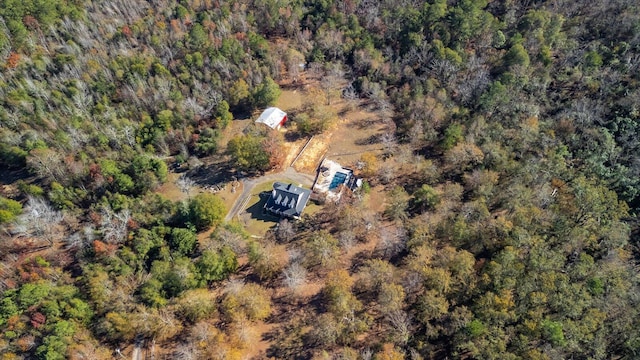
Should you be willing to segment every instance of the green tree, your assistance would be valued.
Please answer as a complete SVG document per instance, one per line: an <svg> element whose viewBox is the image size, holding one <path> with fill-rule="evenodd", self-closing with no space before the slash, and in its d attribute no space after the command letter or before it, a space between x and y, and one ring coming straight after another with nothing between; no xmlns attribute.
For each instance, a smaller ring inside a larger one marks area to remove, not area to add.
<svg viewBox="0 0 640 360"><path fill-rule="evenodd" d="M184 291L195 288L199 285L198 274L195 266L191 259L184 257L179 257L162 273L157 275L162 282L162 289L168 298L172 298L178 296ZM155 273L153 267L151 273Z"/></svg>
<svg viewBox="0 0 640 360"><path fill-rule="evenodd" d="M66 359L66 353L68 345L72 342L72 337L76 330L76 328L73 323L64 320L60 320L53 326L53 330L50 335L46 336L43 340L43 344L36 349L36 354L39 359L54 360L61 360Z"/></svg>
<svg viewBox="0 0 640 360"><path fill-rule="evenodd" d="M435 189L428 185L424 184L418 189L414 192L413 196L413 200L416 206L422 211L429 209L433 209L440 201L440 197L438 193Z"/></svg>
<svg viewBox="0 0 640 360"><path fill-rule="evenodd" d="M163 285L161 281L155 278L152 278L146 282L140 287L139 291L139 295L142 301L149 306L154 307L164 307L167 303L163 289L162 290Z"/></svg>
<svg viewBox="0 0 640 360"><path fill-rule="evenodd" d="M219 251L207 250L204 251L201 256L196 262L196 268L200 276L200 279L206 283L214 281L218 281L226 278L237 269L238 263L236 254L228 247L224 246Z"/></svg>
<svg viewBox="0 0 640 360"><path fill-rule="evenodd" d="M178 298L176 303L178 310L177 312L179 316L193 323L210 318L216 312L216 305L214 293L213 293L207 289L197 289L186 291Z"/></svg>
<svg viewBox="0 0 640 360"><path fill-rule="evenodd" d="M0 224L11 222L13 220L22 213L22 207L20 203L14 200L10 199L0 196Z"/></svg>
<svg viewBox="0 0 640 360"><path fill-rule="evenodd" d="M225 205L221 199L213 194L203 193L197 195L189 201L188 210L189 208L189 219L198 230L205 230L213 226L216 226L221 223L226 213Z"/></svg>
<svg viewBox="0 0 640 360"><path fill-rule="evenodd" d="M441 142L441 148L445 151L450 149L458 143L463 140L463 128L459 123L454 123L449 125L445 131L444 136Z"/></svg>
<svg viewBox="0 0 640 360"><path fill-rule="evenodd" d="M248 101L251 95L247 82L243 79L240 79L235 82L232 85L229 89L229 105L234 108L238 108L242 109L248 105Z"/></svg>
<svg viewBox="0 0 640 360"><path fill-rule="evenodd" d="M389 314L395 311L401 310L404 305L405 296L405 292L402 286L397 284L389 283L385 283L381 285L380 290L377 301L379 307L381 311L385 314Z"/></svg>
<svg viewBox="0 0 640 360"><path fill-rule="evenodd" d="M564 335L562 323L556 321L546 320L542 322L542 327L544 335L553 345L560 346L565 346L566 342Z"/></svg>
<svg viewBox="0 0 640 360"><path fill-rule="evenodd" d="M189 33L189 37L191 45L195 49L200 49L206 44L207 40L207 35L202 25L196 22L192 27Z"/></svg>
<svg viewBox="0 0 640 360"><path fill-rule="evenodd" d="M268 290L257 284L250 283L248 284L237 284L228 290L222 299L221 304L222 311L232 320L246 318L253 321L266 319L271 313L271 302Z"/></svg>
<svg viewBox="0 0 640 360"><path fill-rule="evenodd" d="M528 67L530 63L530 59L528 54L525 48L520 44L515 44L507 52L504 57L504 62L506 66L521 65L519 66Z"/></svg>
<svg viewBox="0 0 640 360"><path fill-rule="evenodd" d="M389 194L389 201L385 210L385 214L390 218L394 220L403 220L408 217L407 210L409 203L410 196L407 193L402 187L396 186Z"/></svg>
<svg viewBox="0 0 640 360"><path fill-rule="evenodd" d="M213 116L215 120L216 128L220 129L224 129L230 124L233 119L233 115L230 111L230 107L228 102L226 100L222 100L217 105Z"/></svg>
<svg viewBox="0 0 640 360"><path fill-rule="evenodd" d="M603 59L601 55L596 51L590 51L586 54L584 62L584 68L588 70L589 71L593 71L599 69L603 64Z"/></svg>
<svg viewBox="0 0 640 360"><path fill-rule="evenodd" d="M12 169L16 169L26 167L26 160L29 153L17 146L9 146L8 144L0 143L0 164Z"/></svg>
<svg viewBox="0 0 640 360"><path fill-rule="evenodd" d="M197 243L197 237L195 233L190 229L178 228L173 228L171 232L170 239L169 243L173 250L178 252L180 255L189 256L193 253L196 247Z"/></svg>
<svg viewBox="0 0 640 360"><path fill-rule="evenodd" d="M165 132L169 130L171 127L172 123L174 120L174 115L172 111L170 110L161 110L156 116L155 126Z"/></svg>
<svg viewBox="0 0 640 360"><path fill-rule="evenodd" d="M247 171L267 171L270 167L270 161L269 152L266 151L263 145L264 143L264 139L253 135L243 135L230 140L227 147L230 155L239 169Z"/></svg>
<svg viewBox="0 0 640 360"><path fill-rule="evenodd" d="M17 295L16 299L21 308L25 309L32 306L40 304L40 302L47 298L51 292L52 288L52 284L44 281L40 281L33 283L27 283L22 286L19 291Z"/></svg>
<svg viewBox="0 0 640 360"><path fill-rule="evenodd" d="M197 155L202 156L206 156L211 155L215 153L218 147L218 142L220 138L220 133L217 129L205 128L199 135L194 147Z"/></svg>
<svg viewBox="0 0 640 360"><path fill-rule="evenodd" d="M249 243L248 252L249 263L254 269L259 278L263 280L273 278L275 275L280 274L286 263L286 254L283 249L272 243L259 243L254 241Z"/></svg>
<svg viewBox="0 0 640 360"><path fill-rule="evenodd" d="M260 85L256 89L253 95L254 105L259 108L270 106L274 105L276 101L279 97L281 93L279 85L275 81L269 77L266 77Z"/></svg>
<svg viewBox="0 0 640 360"><path fill-rule="evenodd" d="M338 241L329 233L325 231L321 231L319 232L315 232L307 241L304 245L305 255L305 261L309 267L319 266L324 267L331 267L336 265L339 251Z"/></svg>

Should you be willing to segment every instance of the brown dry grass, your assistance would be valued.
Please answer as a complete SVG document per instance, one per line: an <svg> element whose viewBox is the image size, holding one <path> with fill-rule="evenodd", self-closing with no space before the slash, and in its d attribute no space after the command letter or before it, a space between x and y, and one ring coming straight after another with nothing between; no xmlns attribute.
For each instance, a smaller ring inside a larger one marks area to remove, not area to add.
<svg viewBox="0 0 640 360"><path fill-rule="evenodd" d="M339 119L325 132L314 137L307 148L294 165L295 169L301 172L313 173L323 157L327 157L338 162L343 166L352 167L364 152L380 153L382 145L378 143L365 144L366 140L381 135L388 129L378 114L358 108L351 110L344 111L348 105L343 99L330 106L338 113L343 113Z"/></svg>
<svg viewBox="0 0 640 360"><path fill-rule="evenodd" d="M176 182L181 175L177 173L169 173L167 177L167 181L161 186L154 191L167 199L174 202L187 200L188 198L207 191L199 186L194 186L188 195L180 190L176 184ZM216 193L215 193L223 202L227 210L230 209L242 192L243 188L243 184L240 182L235 182L235 192L232 192L232 184L228 183L224 189Z"/></svg>
<svg viewBox="0 0 640 360"><path fill-rule="evenodd" d="M298 159L294 165L294 167L298 172L312 173L314 172L322 157L326 151L328 141L322 138L322 134L321 136L317 136L312 139L302 155Z"/></svg>
<svg viewBox="0 0 640 360"><path fill-rule="evenodd" d="M294 110L301 107L306 97L306 93L301 89L293 89L289 90L283 90L279 98L276 102L275 106L281 109L286 112Z"/></svg>
<svg viewBox="0 0 640 360"><path fill-rule="evenodd" d="M169 173L167 177L167 181L161 186L154 191L167 199L174 202L183 200L187 199L187 194L182 192L177 186L176 183L180 176L180 174L174 173ZM192 189L192 195L195 195L198 191L198 189Z"/></svg>

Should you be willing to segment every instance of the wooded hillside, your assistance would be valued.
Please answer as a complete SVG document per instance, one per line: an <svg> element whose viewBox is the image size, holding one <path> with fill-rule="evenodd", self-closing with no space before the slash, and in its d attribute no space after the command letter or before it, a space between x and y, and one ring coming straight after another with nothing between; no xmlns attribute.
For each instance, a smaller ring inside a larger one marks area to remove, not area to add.
<svg viewBox="0 0 640 360"><path fill-rule="evenodd" d="M159 359L634 359L640 357L640 307L638 229L640 206L640 4L630 0L425 0L0 0L0 355L2 359L113 359L145 352ZM365 181L363 188L297 221L282 221L260 236L251 235L241 223L223 221L229 210L219 196L191 189L199 184L182 177L185 200L171 201L157 189L175 172L233 180L232 176L253 177L283 165L282 143L338 129L333 118L346 117L355 109L371 112L387 131L366 141L380 145L379 152L365 152L355 166ZM274 136L255 126L226 141L230 126L274 104L285 88L309 94L305 105L289 116L285 136Z"/></svg>

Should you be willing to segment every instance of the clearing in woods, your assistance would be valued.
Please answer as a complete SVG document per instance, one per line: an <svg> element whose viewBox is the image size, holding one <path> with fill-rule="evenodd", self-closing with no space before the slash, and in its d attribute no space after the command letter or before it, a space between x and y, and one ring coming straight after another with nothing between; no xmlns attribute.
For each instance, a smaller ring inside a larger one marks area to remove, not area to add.
<svg viewBox="0 0 640 360"><path fill-rule="evenodd" d="M313 176L319 163L323 157L328 157L346 167L353 167L364 152L380 154L383 149L380 137L387 132L393 132L388 125L378 114L340 99L334 102L330 108L340 115L330 128L322 134L313 137L294 165L297 171ZM269 289L272 295L273 308L272 315L267 321L256 322L247 330L253 340L251 345L243 351L243 358L252 359L264 358L271 344L268 334L273 333L286 324L284 313L300 311L300 307L316 298L324 285L324 281L311 274L308 281L299 288L292 301L290 290L283 286L281 279L270 282ZM268 172L262 182L261 178L251 179L256 184L247 202L238 213L237 220L244 224L248 232L255 237L260 237L278 221L274 218L266 218L259 213L264 200L260 198L260 193L271 189L272 184L271 177L283 169L276 169L270 177ZM350 269L355 256L365 253L371 254L375 249L378 242L377 236L370 236L365 243L359 243L348 249L342 251L339 261L342 268ZM276 105L288 113L294 112L302 107L308 92L302 87L295 89L284 90ZM180 190L176 184L180 174L170 173L168 181L156 191L172 201L186 200L188 196ZM223 154L229 139L240 134L256 117L248 119L236 120L225 131L219 145ZM284 168L288 167L309 139L305 138L298 138L292 141L285 141L284 145L287 155ZM365 198L369 211L379 211L383 208L385 198L381 188L376 187ZM227 209L231 209L243 191L241 180L234 193L230 192L231 185L216 193L224 200ZM320 211L321 207L310 202L304 213L313 213ZM284 133L295 130L295 125L290 117L290 122L280 131ZM209 190L196 185L190 192L190 196ZM198 235L200 240L209 236L210 230ZM245 256L241 256L243 267L246 262Z"/></svg>
<svg viewBox="0 0 640 360"><path fill-rule="evenodd" d="M294 165L295 169L301 172L314 173L322 158L327 157L346 167L354 167L355 163L359 160L363 153L370 152L377 154L382 151L381 136L390 130L378 114L359 107L349 111L342 111L349 106L343 99L331 105L339 115L338 120L325 132L314 137Z"/></svg>
<svg viewBox="0 0 640 360"><path fill-rule="evenodd" d="M382 150L382 145L379 140L385 132L391 131L379 115L366 109L356 108L350 111L343 111L347 105L344 100L339 100L332 105L337 113L341 114L339 118L329 130L322 134L314 137L294 165L295 170L315 176L316 169L322 157L328 157L339 162L344 166L353 167L364 152L379 154ZM287 325L285 314L298 311L300 307L316 298L324 285L324 281L310 274L308 281L298 289L292 302L290 290L282 285L281 279L274 281L271 285L273 306L272 316L265 322L258 322L253 325L250 332L259 340L244 352L244 357L250 359L260 359L265 357L267 350L272 344L269 335ZM272 180L255 187L246 206L240 210L238 218L245 225L248 232L255 236L263 235L278 220L263 218L260 214L264 200L259 197L260 193L271 189ZM356 256L373 253L378 243L378 236L369 236L366 242L356 244L352 247L342 251L339 262L343 268L350 269ZM302 106L305 91L297 91L285 90L277 105L286 111L295 110L294 106ZM372 211L380 211L384 206L385 198L382 187L375 187L366 198L366 207ZM284 167L288 166L302 148L308 139L304 138L284 143L288 154ZM304 213L313 213L319 211L321 207L310 202ZM289 123L282 131L291 131L295 129L295 124Z"/></svg>
<svg viewBox="0 0 640 360"><path fill-rule="evenodd" d="M178 187L177 183L181 176L181 174L175 173L169 173L166 182L156 189L156 193L160 194L167 199L174 202L187 200L189 198L201 193L211 191L210 189L194 184L188 194L184 192ZM237 181L235 182L229 182L220 190L215 192L216 195L221 198L228 211L235 202L242 191L242 182ZM233 189L233 184L235 184L235 192Z"/></svg>

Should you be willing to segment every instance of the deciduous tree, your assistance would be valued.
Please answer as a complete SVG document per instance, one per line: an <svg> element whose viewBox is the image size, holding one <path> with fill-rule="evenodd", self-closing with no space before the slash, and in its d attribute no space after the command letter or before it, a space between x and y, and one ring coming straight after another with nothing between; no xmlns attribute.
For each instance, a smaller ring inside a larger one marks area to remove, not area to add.
<svg viewBox="0 0 640 360"><path fill-rule="evenodd" d="M271 164L269 154L264 147L264 139L253 135L245 135L231 139L228 144L227 149L233 159L236 166L240 169L246 171L255 171L259 172L268 170Z"/></svg>
<svg viewBox="0 0 640 360"><path fill-rule="evenodd" d="M204 230L218 225L223 219L226 214L225 206L220 198L212 194L204 193L199 194L189 201L189 219L198 230Z"/></svg>

